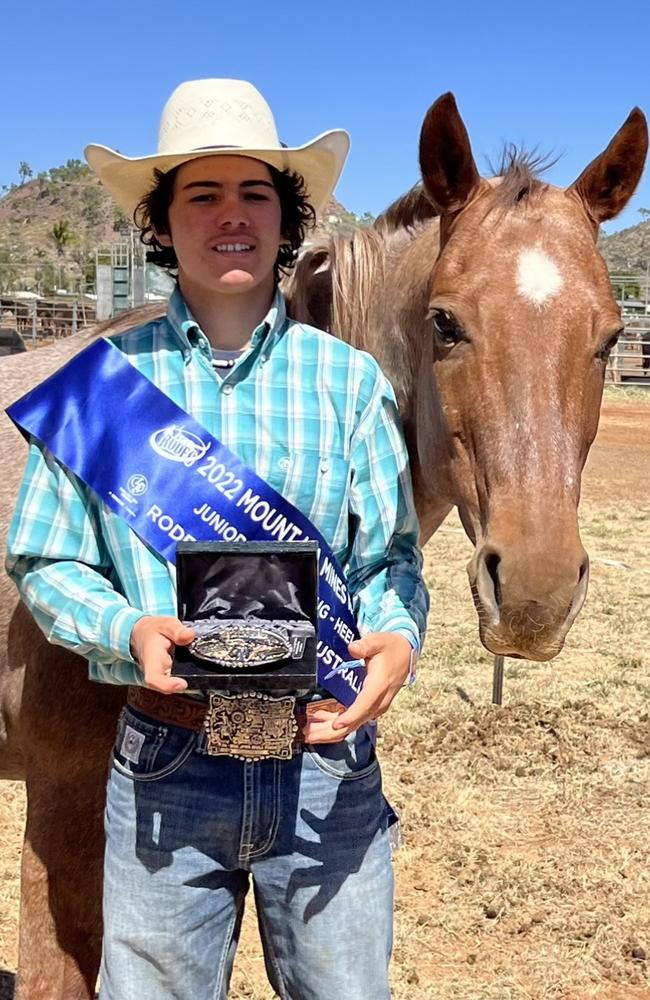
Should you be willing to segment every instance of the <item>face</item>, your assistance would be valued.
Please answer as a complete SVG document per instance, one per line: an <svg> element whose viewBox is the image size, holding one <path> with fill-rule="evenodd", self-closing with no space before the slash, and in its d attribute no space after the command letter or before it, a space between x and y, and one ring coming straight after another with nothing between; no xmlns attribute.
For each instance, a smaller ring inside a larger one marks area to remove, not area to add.
<svg viewBox="0 0 650 1000"><path fill-rule="evenodd" d="M441 252L435 272L429 305L433 328L435 380L444 406L449 437L453 444L453 471L462 520L477 548L468 570L485 643L492 652L544 660L556 655L586 595L588 562L579 537L577 514L582 469L596 429L608 351L621 327L620 315L584 209L571 193L548 187L507 209L498 205L489 213L490 189L466 209Z"/></svg>
<svg viewBox="0 0 650 1000"><path fill-rule="evenodd" d="M267 165L251 158L236 156L209 156L185 163L179 168L175 180L173 197L168 214L170 233L157 235L163 246L173 246L179 264L179 283L186 296L195 291L234 295L267 291L270 297L274 286L274 267L281 239L281 204Z"/></svg>

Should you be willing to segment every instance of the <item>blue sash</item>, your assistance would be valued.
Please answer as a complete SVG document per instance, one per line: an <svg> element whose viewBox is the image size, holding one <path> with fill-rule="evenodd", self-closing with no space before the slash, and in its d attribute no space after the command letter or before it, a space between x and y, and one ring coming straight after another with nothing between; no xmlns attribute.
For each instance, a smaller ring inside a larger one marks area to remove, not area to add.
<svg viewBox="0 0 650 1000"><path fill-rule="evenodd" d="M318 683L348 707L361 689L366 667L350 658L346 645L359 636L344 575L328 543L309 520L298 510L138 371L117 347L100 339L6 410L19 429L44 444L59 462L75 474L147 544L168 561L175 563L177 542L191 540L258 541L316 541L319 547L318 614Z"/></svg>

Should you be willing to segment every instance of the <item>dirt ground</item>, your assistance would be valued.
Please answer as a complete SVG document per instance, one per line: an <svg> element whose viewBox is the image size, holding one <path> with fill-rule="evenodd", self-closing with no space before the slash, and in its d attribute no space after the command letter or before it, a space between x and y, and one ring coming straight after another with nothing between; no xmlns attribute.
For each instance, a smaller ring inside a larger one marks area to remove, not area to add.
<svg viewBox="0 0 650 1000"><path fill-rule="evenodd" d="M617 401L616 390L608 389L606 393L601 412L601 419L596 442L589 455L585 472L583 498L596 502L624 500L647 502L650 492L648 481L650 474L650 450L649 415L650 392L637 391L624 405Z"/></svg>
<svg viewBox="0 0 650 1000"><path fill-rule="evenodd" d="M395 1000L650 1000L650 978L646 956L650 954L650 806L650 646L647 633L650 592L650 399L607 395L598 438L586 469L581 516L583 539L593 561L589 598L560 656L549 665L507 660L503 708L491 707L492 659L480 645L464 569L471 548L453 517L426 547L426 572L432 595L428 645L416 687L402 693L382 725L380 748L387 796L401 814L405 843L395 856L396 932L392 975ZM0 968L7 970L2 1000L11 996L11 971L15 968L18 873L23 802L21 786L7 783L0 790ZM232 1000L269 1000L273 996L266 982L252 911L246 919L231 992Z"/></svg>

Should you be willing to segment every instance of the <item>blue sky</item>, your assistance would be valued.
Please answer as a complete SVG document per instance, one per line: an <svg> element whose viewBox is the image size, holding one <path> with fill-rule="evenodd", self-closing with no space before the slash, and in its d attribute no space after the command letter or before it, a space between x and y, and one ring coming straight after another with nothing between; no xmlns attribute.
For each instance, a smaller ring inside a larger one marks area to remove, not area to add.
<svg viewBox="0 0 650 1000"><path fill-rule="evenodd" d="M0 68L0 184L18 180L18 163L25 159L36 172L80 156L90 140L114 146L131 156L155 152L159 114L172 89L182 80L214 76L249 78L271 102L283 141L297 145L331 127L346 127L352 135L352 152L336 195L353 212L378 211L417 179L417 140L425 110L442 92L453 90L466 123L480 170L486 169L486 156L496 160L505 139L562 155L547 177L555 184L569 184L605 145L636 103L650 115L650 63L642 53L650 34L649 0L629 0L624 6L600 0L547 0L543 4L496 0L472 2L367 2L363 0L264 4L256 0L206 3L198 0L98 4L69 0L64 4L29 2L5 4L0 23L4 43ZM607 230L639 223L638 207L650 208L650 169L629 207Z"/></svg>

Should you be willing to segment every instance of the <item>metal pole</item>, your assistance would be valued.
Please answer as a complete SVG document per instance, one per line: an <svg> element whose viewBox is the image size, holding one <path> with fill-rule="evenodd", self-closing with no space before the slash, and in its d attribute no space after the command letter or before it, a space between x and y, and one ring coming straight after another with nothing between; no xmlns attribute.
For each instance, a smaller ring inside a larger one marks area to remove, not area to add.
<svg viewBox="0 0 650 1000"><path fill-rule="evenodd" d="M504 656L495 656L494 664L493 677L492 703L498 705L502 705L503 688Z"/></svg>
<svg viewBox="0 0 650 1000"><path fill-rule="evenodd" d="M36 326L37 310L37 305L36 301L33 301L32 306L32 347L35 348L37 341L37 330Z"/></svg>
<svg viewBox="0 0 650 1000"><path fill-rule="evenodd" d="M72 305L72 333L76 333L78 328L77 307L77 301L75 300Z"/></svg>

